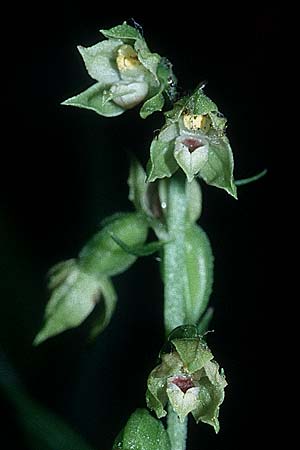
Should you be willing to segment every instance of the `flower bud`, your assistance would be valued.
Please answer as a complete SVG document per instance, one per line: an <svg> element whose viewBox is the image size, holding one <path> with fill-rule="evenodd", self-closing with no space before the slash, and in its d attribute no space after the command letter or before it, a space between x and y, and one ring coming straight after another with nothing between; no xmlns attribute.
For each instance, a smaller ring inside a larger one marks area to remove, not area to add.
<svg viewBox="0 0 300 450"><path fill-rule="evenodd" d="M126 252L112 239L112 234L129 246L133 246L145 243L148 231L148 225L143 215L136 213L128 213L118 215L107 220L108 223L97 233L92 237L79 254L79 264L87 273L100 274L104 274L110 276L118 274L125 270L135 262L136 257Z"/></svg>
<svg viewBox="0 0 300 450"><path fill-rule="evenodd" d="M53 267L49 274L49 287L52 292L45 311L44 323L41 329L35 338L34 343L36 345L51 337L81 324L90 314L99 302L103 303L103 312L98 322L98 330L101 331L108 323L114 310L116 301L116 295L110 281L107 277L94 274L88 274L83 270L75 259L62 262Z"/></svg>

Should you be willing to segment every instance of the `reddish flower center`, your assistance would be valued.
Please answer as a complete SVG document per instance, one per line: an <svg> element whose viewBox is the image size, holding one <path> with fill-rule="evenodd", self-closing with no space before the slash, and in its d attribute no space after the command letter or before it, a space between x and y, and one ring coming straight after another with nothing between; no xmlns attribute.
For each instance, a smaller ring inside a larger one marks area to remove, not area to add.
<svg viewBox="0 0 300 450"><path fill-rule="evenodd" d="M181 142L186 146L187 146L190 153L191 153L203 145L202 141L199 140L195 138L186 138Z"/></svg>
<svg viewBox="0 0 300 450"><path fill-rule="evenodd" d="M179 387L183 393L186 393L187 390L195 386L194 385L194 384L191 377L184 376L180 376L180 375L172 378L172 383Z"/></svg>

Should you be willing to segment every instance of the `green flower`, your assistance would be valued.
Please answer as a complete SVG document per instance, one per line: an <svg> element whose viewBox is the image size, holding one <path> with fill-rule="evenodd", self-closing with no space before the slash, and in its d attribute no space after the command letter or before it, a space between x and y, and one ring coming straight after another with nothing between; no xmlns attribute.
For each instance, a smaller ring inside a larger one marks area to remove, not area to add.
<svg viewBox="0 0 300 450"><path fill-rule="evenodd" d="M85 91L63 102L64 105L70 105L93 110L99 114L108 117L120 115L126 110L143 103L139 114L144 118L154 112L162 109L165 100L164 95L171 96L175 80L170 63L165 58L161 58L157 53L150 52L145 41L137 29L128 25L124 22L123 24L101 32L107 39L87 48L80 46L78 48L89 74L97 82Z"/></svg>
<svg viewBox="0 0 300 450"><path fill-rule="evenodd" d="M169 337L167 348L161 352L161 363L149 374L146 397L148 407L154 411L159 419L167 414L165 407L169 402L181 421L191 412L197 423L201 421L213 426L216 432L220 431L218 419L219 408L224 399L224 389L227 384L223 371L219 372L219 367L203 338L198 335L196 327L187 325L175 329Z"/></svg>
<svg viewBox="0 0 300 450"><path fill-rule="evenodd" d="M184 171L190 183L197 176L203 178L206 183L224 189L236 199L236 188L233 177L233 170L234 162L230 144L225 134L226 120L218 111L217 107L203 92L203 87L199 87L191 97L185 97L177 102L172 110L166 113L166 123L158 135L152 142L150 149L150 158L147 169L148 181L152 182L159 178L170 177L180 168Z"/></svg>

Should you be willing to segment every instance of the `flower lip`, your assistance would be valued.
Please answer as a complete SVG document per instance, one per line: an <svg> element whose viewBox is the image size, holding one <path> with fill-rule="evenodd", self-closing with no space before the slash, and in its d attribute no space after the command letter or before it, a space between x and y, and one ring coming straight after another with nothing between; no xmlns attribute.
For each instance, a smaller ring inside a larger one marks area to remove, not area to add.
<svg viewBox="0 0 300 450"><path fill-rule="evenodd" d="M168 381L173 384L180 388L180 390L184 393L186 393L188 389L195 387L195 385L191 376L181 375L176 375L176 376L169 378L169 380Z"/></svg>
<svg viewBox="0 0 300 450"><path fill-rule="evenodd" d="M190 153L192 153L198 148L206 145L202 140L194 137L187 137L182 140L182 144L184 144L188 149Z"/></svg>

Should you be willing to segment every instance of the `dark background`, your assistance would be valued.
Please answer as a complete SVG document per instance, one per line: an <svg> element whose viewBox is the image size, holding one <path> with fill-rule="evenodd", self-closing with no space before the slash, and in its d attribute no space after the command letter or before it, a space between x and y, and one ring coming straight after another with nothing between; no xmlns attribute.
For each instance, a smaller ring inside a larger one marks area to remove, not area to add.
<svg viewBox="0 0 300 450"><path fill-rule="evenodd" d="M220 8L216 5L168 7L162 12L161 5L142 5L144 9L85 3L75 7L62 2L59 6L49 3L41 9L27 6L11 8L2 17L5 33L2 41L3 81L1 99L5 114L1 149L2 169L0 199L1 255L0 348L12 364L31 396L61 416L99 450L110 450L114 438L136 407L143 407L146 378L153 367L163 340L162 317L162 287L155 258L140 259L128 272L114 278L119 300L112 322L93 345L87 346L85 325L32 349L31 342L40 326L47 297L45 273L56 262L75 256L86 241L98 228L102 218L118 210L131 210L126 182L128 171L127 150L132 151L145 164L153 131L162 125L161 115L155 114L142 122L136 109L116 118L105 119L90 111L60 106L61 101L88 87L92 82L84 68L76 45L90 46L102 38L97 30L108 28L132 17L144 27L144 34L150 49L171 59L182 91L193 89L201 80L208 80L206 91L229 120L228 132L235 158L235 178L246 178L268 167L268 176L254 184L239 188L237 202L217 188L203 186L204 208L200 223L210 236L215 258L215 281L211 304L216 308L211 327L216 331L209 336L209 343L217 360L225 369L229 385L226 390L226 400L221 409L221 432L217 437L207 425L190 423L189 450L233 449L268 438L261 433L266 420L268 390L262 375L269 369L269 350L271 339L273 298L270 292L270 228L273 214L274 164L274 147L271 140L275 104L273 93L277 73L275 59L280 41L278 31L279 15L276 9ZM18 430L12 408L3 400L4 429ZM11 448L26 448L15 431L10 437Z"/></svg>

